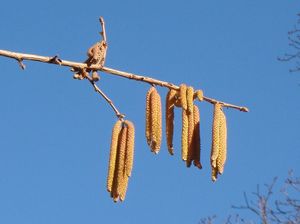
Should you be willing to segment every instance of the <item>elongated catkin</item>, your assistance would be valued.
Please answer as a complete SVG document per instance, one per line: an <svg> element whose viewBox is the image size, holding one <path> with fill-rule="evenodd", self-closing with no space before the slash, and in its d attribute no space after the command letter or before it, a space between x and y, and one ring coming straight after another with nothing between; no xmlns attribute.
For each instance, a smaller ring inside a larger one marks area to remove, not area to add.
<svg viewBox="0 0 300 224"><path fill-rule="evenodd" d="M113 183L115 170L116 165L116 161L118 142L119 136L121 129L122 123L119 119L115 124L113 128L111 141L110 152L109 164L108 169L107 185L107 189L110 193L112 190Z"/></svg>
<svg viewBox="0 0 300 224"><path fill-rule="evenodd" d="M186 84L181 84L180 87L179 92L180 96L180 100L182 108L185 110L187 110L187 88Z"/></svg>
<svg viewBox="0 0 300 224"><path fill-rule="evenodd" d="M117 195L120 196L124 190L124 176L128 177L127 176L125 173L125 155L126 151L127 133L127 129L128 129L126 125L123 125L121 130L119 139L118 148L118 153L117 180Z"/></svg>
<svg viewBox="0 0 300 224"><path fill-rule="evenodd" d="M134 157L134 149L135 131L134 125L131 121L125 120L125 125L127 125L127 136L126 145L125 162L125 166L126 174L129 178L131 175L133 165Z"/></svg>
<svg viewBox="0 0 300 224"><path fill-rule="evenodd" d="M190 167L194 157L194 123L193 107L192 105L192 110L189 112L187 109L188 125L188 134L187 138L188 144L188 148L186 164L187 167ZM189 109L189 106L188 107Z"/></svg>
<svg viewBox="0 0 300 224"><path fill-rule="evenodd" d="M221 111L220 122L220 129L219 133L220 137L219 146L219 152L217 160L217 169L220 174L222 174L223 173L226 160L227 154L227 128L226 119L225 115L223 111Z"/></svg>
<svg viewBox="0 0 300 224"><path fill-rule="evenodd" d="M150 121L151 127L150 126L151 135L150 133L151 143L151 147L152 151L156 154L159 152L161 144L162 134L162 117L161 100L160 96L156 89L151 93L150 98L150 105L151 103L150 110L150 115L151 123Z"/></svg>
<svg viewBox="0 0 300 224"><path fill-rule="evenodd" d="M216 160L219 154L219 142L220 144L219 130L221 114L221 106L219 103L215 103L217 104L214 104L213 124L212 133L212 139L211 158L211 165L214 169L216 166Z"/></svg>
<svg viewBox="0 0 300 224"><path fill-rule="evenodd" d="M167 94L166 99L165 117L166 121L166 134L167 146L168 150L171 155L174 155L173 141L174 127L174 108L176 99L175 98L177 92L175 91L177 90L170 89Z"/></svg>
<svg viewBox="0 0 300 224"><path fill-rule="evenodd" d="M193 98L194 92L194 88L192 86L188 86L187 89L186 95L187 103L187 109L189 113L192 113L193 111L194 100Z"/></svg>
<svg viewBox="0 0 300 224"><path fill-rule="evenodd" d="M188 118L187 111L182 108L182 131L181 140L182 160L185 161L187 160L188 148L188 129L189 123Z"/></svg>
<svg viewBox="0 0 300 224"><path fill-rule="evenodd" d="M146 116L145 116L146 118L145 131L147 143L150 147L151 143L151 103L150 98L151 94L155 89L156 88L152 87L148 90L146 97Z"/></svg>
<svg viewBox="0 0 300 224"><path fill-rule="evenodd" d="M194 159L193 157L194 163L194 165L198 167L200 170L202 167L200 157L201 150L201 146L200 129L200 113L199 109L195 104L193 108L194 122L194 132L193 136L194 146L193 151Z"/></svg>

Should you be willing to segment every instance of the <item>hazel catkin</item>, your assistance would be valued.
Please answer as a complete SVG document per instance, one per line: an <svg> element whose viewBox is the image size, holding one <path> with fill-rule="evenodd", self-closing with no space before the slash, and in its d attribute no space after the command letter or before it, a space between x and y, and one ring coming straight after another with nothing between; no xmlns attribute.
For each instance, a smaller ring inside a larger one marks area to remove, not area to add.
<svg viewBox="0 0 300 224"><path fill-rule="evenodd" d="M166 134L167 146L168 150L171 155L174 155L173 141L174 127L174 109L176 98L177 91L172 89L170 89L167 94L166 99L165 117L166 121Z"/></svg>
<svg viewBox="0 0 300 224"><path fill-rule="evenodd" d="M131 175L133 165L134 155L134 149L135 131L134 125L131 121L125 120L124 124L127 125L127 136L126 145L125 162L125 166L126 174L129 178Z"/></svg>
<svg viewBox="0 0 300 224"><path fill-rule="evenodd" d="M152 93L155 89L156 88L152 87L148 90L146 97L146 126L145 130L147 143L150 147L151 145L151 102L150 97Z"/></svg>
<svg viewBox="0 0 300 224"><path fill-rule="evenodd" d="M189 123L188 118L187 111L182 108L182 131L181 140L182 160L185 161L187 160L188 148L188 129Z"/></svg>
<svg viewBox="0 0 300 224"><path fill-rule="evenodd" d="M202 169L202 166L200 160L201 146L200 129L200 113L199 109L195 104L193 108L194 122L194 129L193 138L194 144L193 153L194 157L193 159L194 161L194 165L200 169Z"/></svg>
<svg viewBox="0 0 300 224"><path fill-rule="evenodd" d="M215 168L216 166L216 160L218 156L219 152L219 146L220 140L219 131L220 131L219 127L221 115L221 104L217 103L215 104L214 105L213 123L212 134L212 138L211 157L211 166Z"/></svg>
<svg viewBox="0 0 300 224"><path fill-rule="evenodd" d="M180 87L179 92L180 96L179 94L181 106L184 110L187 110L187 88L186 84L181 84Z"/></svg>
<svg viewBox="0 0 300 224"><path fill-rule="evenodd" d="M222 174L224 170L224 166L226 161L227 151L227 130L226 119L225 115L223 111L221 111L220 122L219 141L219 152L217 160L217 167L218 173Z"/></svg>

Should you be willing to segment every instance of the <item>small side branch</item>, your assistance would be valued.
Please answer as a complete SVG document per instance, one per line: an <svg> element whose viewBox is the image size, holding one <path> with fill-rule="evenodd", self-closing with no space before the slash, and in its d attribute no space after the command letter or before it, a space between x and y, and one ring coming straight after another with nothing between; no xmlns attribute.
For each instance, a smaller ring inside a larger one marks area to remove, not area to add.
<svg viewBox="0 0 300 224"><path fill-rule="evenodd" d="M180 87L172 83L159 80L148 77L122 71L106 67L99 66L93 65L89 66L85 63L76 62L72 61L62 60L55 56L53 57L49 57L31 54L20 53L4 50L0 50L0 56L8 57L15 59L20 62L25 61L23 60L36 61L46 63L55 64L72 68L84 69L88 69L96 71L101 71L110 74L126 78L151 84L174 89L178 90ZM239 111L247 112L249 111L247 107L239 106L220 101L206 96L203 96L204 101L208 102L212 104L219 103L226 107L241 110ZM55 61L60 63L52 63L55 57ZM104 22L102 26L105 32ZM106 38L104 32L103 37ZM101 23L101 17L100 20ZM23 65L25 69L24 64Z"/></svg>

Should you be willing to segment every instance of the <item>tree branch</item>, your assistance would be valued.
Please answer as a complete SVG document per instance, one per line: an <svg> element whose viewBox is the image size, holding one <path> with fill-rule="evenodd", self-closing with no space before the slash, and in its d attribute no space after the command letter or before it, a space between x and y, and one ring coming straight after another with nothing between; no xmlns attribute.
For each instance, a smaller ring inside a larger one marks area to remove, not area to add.
<svg viewBox="0 0 300 224"><path fill-rule="evenodd" d="M57 56L51 57L29 54L15 52L4 50L0 50L0 56L11 58L17 60L23 69L26 67L23 63L24 60L35 61L46 63L54 64L73 68L77 68L81 70L84 69L88 69L96 71L100 71L125 78L148 83L152 85L157 85L177 90L179 89L179 86L171 83L155 79L148 77L122 71L103 66L99 66L93 65L90 66L85 63L63 60L59 59ZM215 99L204 96L203 100L212 104L219 103L226 107L241 110L239 111L247 112L249 111L247 107L239 106L220 101ZM95 89L99 93L103 96L100 89L95 88L95 83L92 83ZM120 115L117 111L115 107L115 111L118 117ZM114 108L111 103L109 104ZM107 102L111 102L109 99Z"/></svg>

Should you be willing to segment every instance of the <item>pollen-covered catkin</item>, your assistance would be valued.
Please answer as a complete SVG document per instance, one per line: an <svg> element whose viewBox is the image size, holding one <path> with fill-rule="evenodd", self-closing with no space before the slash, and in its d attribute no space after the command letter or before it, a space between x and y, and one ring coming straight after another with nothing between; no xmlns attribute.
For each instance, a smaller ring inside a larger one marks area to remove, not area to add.
<svg viewBox="0 0 300 224"><path fill-rule="evenodd" d="M227 128L226 119L225 115L223 111L221 111L220 122L220 129L219 133L220 137L219 146L219 154L217 160L217 169L220 174L222 174L224 170L224 166L226 161L227 151Z"/></svg>
<svg viewBox="0 0 300 224"><path fill-rule="evenodd" d="M187 167L190 167L194 157L194 123L193 106L191 112L187 111L188 123L188 148L186 164Z"/></svg>
<svg viewBox="0 0 300 224"><path fill-rule="evenodd" d="M182 134L181 139L182 149L182 160L185 161L187 160L188 148L188 128L189 124L188 119L187 110L184 110L182 107Z"/></svg>
<svg viewBox="0 0 300 224"><path fill-rule="evenodd" d="M193 134L194 147L193 152L194 150L193 156L194 154L194 165L201 169L202 167L200 160L201 147L200 130L200 113L199 109L195 104L193 108L194 122L194 136Z"/></svg>
<svg viewBox="0 0 300 224"><path fill-rule="evenodd" d="M151 116L150 118L151 114L151 103L150 98L151 94L155 89L156 88L152 87L148 90L146 97L146 122L145 127L146 125L145 131L147 143L150 147L151 144Z"/></svg>
<svg viewBox="0 0 300 224"><path fill-rule="evenodd" d="M188 87L187 88L186 96L187 100L187 109L189 113L192 113L193 111L194 100L193 98L194 92L194 88L191 86L190 86Z"/></svg>
<svg viewBox="0 0 300 224"><path fill-rule="evenodd" d="M166 137L168 150L171 155L174 155L173 141L174 127L174 108L176 99L175 98L176 94L176 90L170 89L167 94L166 99L166 107L165 111L166 115L165 114L166 124Z"/></svg>
<svg viewBox="0 0 300 224"><path fill-rule="evenodd" d="M186 84L181 84L180 87L179 92L180 96L180 100L182 108L185 110L187 110L187 88Z"/></svg>
<svg viewBox="0 0 300 224"><path fill-rule="evenodd" d="M162 137L162 116L161 99L159 94L156 89L151 93L150 98L151 107L150 105L151 110L150 114L151 122L151 129L150 127L151 132L150 137L151 135L151 147L152 151L157 155L160 149Z"/></svg>
<svg viewBox="0 0 300 224"><path fill-rule="evenodd" d="M125 125L127 125L127 136L126 145L125 162L125 166L126 174L129 178L131 175L133 165L134 155L134 149L135 131L134 125L131 121L125 120Z"/></svg>
<svg viewBox="0 0 300 224"><path fill-rule="evenodd" d="M219 129L221 114L221 104L217 103L215 104L214 105L213 123L212 134L212 139L211 158L211 165L214 169L216 166L216 160L219 154L219 148L220 138L219 133L220 129Z"/></svg>
<svg viewBox="0 0 300 224"><path fill-rule="evenodd" d="M196 90L194 94L194 99L196 99L196 97L199 101L203 101L203 96L204 98L203 91L201 90Z"/></svg>
<svg viewBox="0 0 300 224"><path fill-rule="evenodd" d="M115 124L113 128L111 141L110 152L109 165L108 170L107 185L107 189L110 193L112 190L114 176L116 165L116 161L118 142L119 136L121 129L122 123L119 119Z"/></svg>
<svg viewBox="0 0 300 224"><path fill-rule="evenodd" d="M125 174L125 155L126 151L127 133L127 129L128 129L126 125L123 125L120 134L118 148L118 155L117 174L117 195L120 196L124 190L124 177L128 175Z"/></svg>

